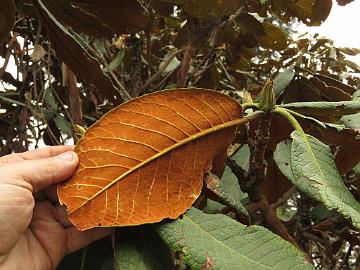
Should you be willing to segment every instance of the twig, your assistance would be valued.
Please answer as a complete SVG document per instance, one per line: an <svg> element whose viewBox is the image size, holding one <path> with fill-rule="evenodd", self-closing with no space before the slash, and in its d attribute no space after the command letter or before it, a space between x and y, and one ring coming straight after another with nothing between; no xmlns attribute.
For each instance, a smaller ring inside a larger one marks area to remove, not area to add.
<svg viewBox="0 0 360 270"><path fill-rule="evenodd" d="M147 80L145 84L141 87L141 89L140 93L144 91L155 81L163 74L168 66L174 58L185 50L184 48L178 50L173 52L164 63L160 66L158 71Z"/></svg>
<svg viewBox="0 0 360 270"><path fill-rule="evenodd" d="M104 65L111 76L111 77L117 85L118 87L114 88L117 89L119 94L124 101L128 101L128 100L132 99L132 98L128 92L126 90L122 83L118 80L117 76L113 73L108 64L105 58L93 48L84 42L82 42L87 49L91 51L91 53L99 59ZM72 31L71 33L79 40L83 40L81 38L76 32Z"/></svg>
<svg viewBox="0 0 360 270"><path fill-rule="evenodd" d="M86 259L87 253L87 247L86 245L83 249L82 255L81 259L80 270L84 270L85 268Z"/></svg>
<svg viewBox="0 0 360 270"><path fill-rule="evenodd" d="M296 189L295 185L294 187L293 185L290 189L283 194L282 195L277 201L271 204L271 208L275 210L276 209L287 201L291 196Z"/></svg>
<svg viewBox="0 0 360 270"><path fill-rule="evenodd" d="M7 50L6 51L5 60L3 65L0 69L0 80L1 80L4 74L6 69L9 62L10 56L11 56L12 46L16 38L14 37L16 36L13 36L10 41L9 41Z"/></svg>
<svg viewBox="0 0 360 270"><path fill-rule="evenodd" d="M181 88L186 87L187 79L192 57L195 50L194 45L195 38L194 37L195 28L194 26L193 19L189 17L188 18L187 20L188 24L188 42L185 48L184 47L185 51L183 58L181 62L181 65L179 70L177 87Z"/></svg>

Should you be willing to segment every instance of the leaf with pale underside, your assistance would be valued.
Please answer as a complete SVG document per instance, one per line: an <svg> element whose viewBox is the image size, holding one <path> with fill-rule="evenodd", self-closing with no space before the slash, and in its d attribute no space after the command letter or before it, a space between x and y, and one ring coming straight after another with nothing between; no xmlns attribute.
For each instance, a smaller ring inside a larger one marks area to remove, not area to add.
<svg viewBox="0 0 360 270"><path fill-rule="evenodd" d="M280 270L287 269L298 270L313 269L312 265L306 260L302 253L288 242L264 228L259 226L246 226L226 216L219 214L206 214L195 208L191 208L184 214L182 219L156 224L155 227L161 237L173 250L179 252L191 269L212 269L216 270L229 269L242 269L263 270L267 269Z"/></svg>
<svg viewBox="0 0 360 270"><path fill-rule="evenodd" d="M227 96L214 91L195 89L180 89L160 92L135 99L120 106L108 113L86 131L77 144L75 150L79 156L80 162L74 176L67 182L58 187L59 202L66 205L70 219L75 226L81 230L102 226L126 226L157 222L165 218L176 218L187 210L200 194L203 183L203 175L211 169L218 174L222 174L227 148L235 136L236 126L249 120L241 117L241 108L239 104Z"/></svg>
<svg viewBox="0 0 360 270"><path fill-rule="evenodd" d="M294 179L289 178L298 189L324 204L329 209L335 209L346 217L351 219L354 226L360 229L360 205L355 199L345 185L336 167L334 159L329 146L326 145L314 137L295 130L291 135L293 140L291 146L291 168Z"/></svg>

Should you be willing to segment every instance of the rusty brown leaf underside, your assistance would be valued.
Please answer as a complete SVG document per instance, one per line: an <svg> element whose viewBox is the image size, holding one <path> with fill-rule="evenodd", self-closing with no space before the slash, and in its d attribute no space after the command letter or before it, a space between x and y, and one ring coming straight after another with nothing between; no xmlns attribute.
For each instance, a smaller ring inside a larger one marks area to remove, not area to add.
<svg viewBox="0 0 360 270"><path fill-rule="evenodd" d="M241 105L227 96L211 90L193 89L180 89L158 92L132 100L116 108L108 113L86 131L85 135L78 142L75 149L81 160L73 178L58 187L59 202L65 204L72 223L81 230L102 226L126 226L157 222L165 218L177 218L191 206L201 192L204 173L212 169L217 173L222 173L227 148L234 138L236 126L249 120L241 117Z"/></svg>

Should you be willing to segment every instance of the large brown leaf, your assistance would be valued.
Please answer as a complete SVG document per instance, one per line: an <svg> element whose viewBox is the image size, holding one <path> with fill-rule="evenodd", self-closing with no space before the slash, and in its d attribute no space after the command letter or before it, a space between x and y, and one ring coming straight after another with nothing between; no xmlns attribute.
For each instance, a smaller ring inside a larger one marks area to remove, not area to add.
<svg viewBox="0 0 360 270"><path fill-rule="evenodd" d="M0 44L2 44L7 38L14 25L15 21L15 5L13 1L14 0L4 0L0 1Z"/></svg>
<svg viewBox="0 0 360 270"><path fill-rule="evenodd" d="M189 208L201 192L203 174L212 168L215 173L222 174L227 148L235 136L236 126L247 121L241 118L241 106L235 101L225 95L214 91L195 89L181 89L170 91L164 91L138 98L117 107L88 129L84 136L80 139L75 148L80 158L80 162L74 176L67 182L58 187L59 202L66 205L71 222L81 230L99 226L125 226L156 222L166 218L176 218Z"/></svg>
<svg viewBox="0 0 360 270"><path fill-rule="evenodd" d="M90 54L83 44L72 35L65 26L61 24L46 6L42 0L34 1L37 11L57 54L76 75L80 79L88 85L94 85L99 92L101 88L101 94L110 100L115 102L114 97L121 98L116 94L120 92L114 85L110 78L102 71L98 60Z"/></svg>
<svg viewBox="0 0 360 270"><path fill-rule="evenodd" d="M85 33L92 36L103 37L110 39L116 34L118 34L138 31L144 28L146 24L147 18L145 14L145 10L142 6L139 1L127 0L48 0L43 3L51 13L63 24L69 26L78 33Z"/></svg>

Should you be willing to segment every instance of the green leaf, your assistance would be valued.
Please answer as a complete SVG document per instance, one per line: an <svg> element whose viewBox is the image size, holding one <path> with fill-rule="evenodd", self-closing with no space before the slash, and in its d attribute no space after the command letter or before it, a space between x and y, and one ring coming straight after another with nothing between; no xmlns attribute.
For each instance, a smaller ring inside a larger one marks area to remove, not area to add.
<svg viewBox="0 0 360 270"><path fill-rule="evenodd" d="M244 144L236 153L236 154L231 157L232 159L236 161L236 162L241 168L247 172L249 171L249 167L250 151L248 144Z"/></svg>
<svg viewBox="0 0 360 270"><path fill-rule="evenodd" d="M13 0L1 0L0 3L0 44L2 44L7 38L9 34L9 33L13 28L15 21L15 5Z"/></svg>
<svg viewBox="0 0 360 270"><path fill-rule="evenodd" d="M66 134L69 138L72 137L73 134L73 130L71 125L63 116L59 115L57 115L54 119L54 121L57 127L61 130L63 134Z"/></svg>
<svg viewBox="0 0 360 270"><path fill-rule="evenodd" d="M273 87L275 92L275 96L278 98L283 92L290 83L294 77L295 73L294 68L291 67L291 68L286 69L280 73L276 76L273 82Z"/></svg>
<svg viewBox="0 0 360 270"><path fill-rule="evenodd" d="M267 269L279 270L288 269L313 269L312 265L306 261L302 253L289 243L270 231L260 226L252 226L248 227L226 216L219 214L206 214L195 208L191 208L180 218L174 221L164 222L155 225L157 231L164 240L173 250L182 254L184 259L191 268L195 270L208 269L250 269L254 270Z"/></svg>
<svg viewBox="0 0 360 270"><path fill-rule="evenodd" d="M249 218L249 214L246 209L240 202L240 201L234 198L231 193L233 193L226 190L226 186L224 185L224 181L220 180L217 176L209 172L205 179L205 181L207 188L214 192L219 198L229 206L233 208L236 212L245 216L250 220ZM237 185L238 192L236 193L241 193L239 185Z"/></svg>
<svg viewBox="0 0 360 270"><path fill-rule="evenodd" d="M292 182L294 182L294 178L291 167L291 161L290 163L291 157L290 158L291 148L291 143L290 139L285 141L281 142L278 144L274 153L274 159L280 171Z"/></svg>
<svg viewBox="0 0 360 270"><path fill-rule="evenodd" d="M172 269L172 260L169 248L166 245L163 241L151 227L147 226L141 226L143 227L123 228L119 229L116 233L115 248L116 269L123 270L165 270Z"/></svg>
<svg viewBox="0 0 360 270"><path fill-rule="evenodd" d="M163 60L160 64L159 66L159 70L164 70L165 73L171 72L179 67L181 63L176 56L174 57L173 58L172 56L173 54L174 53L170 52L165 55ZM170 60L171 57L173 59ZM169 59L170 61L169 63Z"/></svg>
<svg viewBox="0 0 360 270"><path fill-rule="evenodd" d="M291 146L291 168L294 176L293 183L298 189L324 204L330 210L335 209L346 217L351 219L354 226L360 229L360 205L355 199L345 185L336 167L333 156L329 147L313 136L302 133L298 131L294 131L291 135L293 140Z"/></svg>
<svg viewBox="0 0 360 270"><path fill-rule="evenodd" d="M237 177L236 177L228 166L226 166L223 175L221 179L221 183L223 191L229 195L233 199L238 202L242 203L246 202L248 197L247 193L242 192L239 185ZM231 158L231 159L235 160L238 165L244 170L248 172L249 168L249 164L250 152L249 146L246 144L241 147ZM221 204L210 199L208 199L207 205L204 211L207 213L219 213L225 206Z"/></svg>
<svg viewBox="0 0 360 270"><path fill-rule="evenodd" d="M44 100L47 105L48 105L50 110L55 113L56 111L57 113L58 106L55 97L53 93L53 88L50 86L44 90Z"/></svg>
<svg viewBox="0 0 360 270"><path fill-rule="evenodd" d="M360 112L350 115L346 115L341 118L340 121L342 123L346 126L345 127L353 129L360 131ZM352 102L359 102L360 104L360 90L359 90L354 93L353 92Z"/></svg>
<svg viewBox="0 0 360 270"><path fill-rule="evenodd" d="M247 197L247 193L243 193L240 188L238 181L236 177L228 166L226 166L223 175L221 179L221 188L222 192L228 196L230 200L238 204L241 204L241 201L245 200L248 196ZM206 208L203 210L207 213L218 213L226 206L210 199L208 199ZM235 156L241 156L243 155L239 153L244 153L244 149L249 151L249 147L242 147L236 154ZM245 158L240 159L242 160L244 162ZM248 167L248 162L247 164L247 169ZM241 166L239 163L238 164Z"/></svg>
<svg viewBox="0 0 360 270"><path fill-rule="evenodd" d="M290 103L279 106L285 108L286 108L296 112L301 113L306 115L321 116L339 116L357 113L360 112L360 101L343 101L339 102L302 102Z"/></svg>
<svg viewBox="0 0 360 270"><path fill-rule="evenodd" d="M115 58L113 59L109 65L109 69L112 70L116 69L119 65L120 66L123 61L125 53L125 50L120 50L117 54Z"/></svg>

